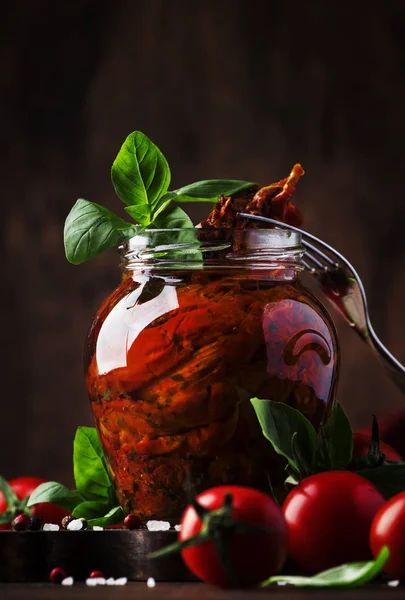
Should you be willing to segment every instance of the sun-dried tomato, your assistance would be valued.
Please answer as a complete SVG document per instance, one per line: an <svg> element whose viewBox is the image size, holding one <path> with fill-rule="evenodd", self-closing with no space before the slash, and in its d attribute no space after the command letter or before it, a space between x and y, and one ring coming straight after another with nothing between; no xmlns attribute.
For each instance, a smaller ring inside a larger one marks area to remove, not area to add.
<svg viewBox="0 0 405 600"><path fill-rule="evenodd" d="M262 222L256 222L251 220L243 219L238 216L240 212L271 218L299 227L303 222L302 214L293 204L291 200L299 180L304 174L304 170L300 164L295 164L289 176L284 179L259 189L254 187L230 196L219 196L218 202L206 220L199 225L204 228L233 228L244 229L248 227L257 227L264 228L273 226Z"/></svg>

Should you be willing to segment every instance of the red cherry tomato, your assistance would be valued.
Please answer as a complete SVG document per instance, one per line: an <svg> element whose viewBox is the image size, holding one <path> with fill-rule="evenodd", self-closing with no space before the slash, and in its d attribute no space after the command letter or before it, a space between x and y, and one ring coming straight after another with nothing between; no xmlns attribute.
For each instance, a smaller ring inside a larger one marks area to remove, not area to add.
<svg viewBox="0 0 405 600"><path fill-rule="evenodd" d="M287 497L282 508L289 532L289 556L302 568L311 573L316 573L344 563L367 560L372 557L369 545L369 531L372 520L378 510L385 502L384 498L378 490L365 479L354 473L346 471L330 471L308 477L293 489Z"/></svg>
<svg viewBox="0 0 405 600"><path fill-rule="evenodd" d="M353 455L358 457L367 456L370 446L371 441L371 437L369 434L361 432L355 432L353 435ZM385 455L386 460L395 462L403 460L402 456L393 448L384 442L380 440L380 449L381 453Z"/></svg>
<svg viewBox="0 0 405 600"><path fill-rule="evenodd" d="M65 516L70 515L69 511L51 503L40 503L30 507L32 515L38 517L42 519L43 523L51 523L56 524L60 526L62 520Z"/></svg>
<svg viewBox="0 0 405 600"><path fill-rule="evenodd" d="M33 515L42 519L44 523L52 523L60 525L62 518L71 513L51 503L41 503L33 506L30 509ZM46 482L46 480L35 477L21 477L8 481L8 483L19 499L22 500L28 496L41 484ZM7 508L3 493L0 490L0 513L4 512ZM11 524L7 524L5 525L0 525L0 530L11 529Z"/></svg>
<svg viewBox="0 0 405 600"><path fill-rule="evenodd" d="M374 556L376 556L381 548L386 545L390 551L390 557L384 569L392 578L405 579L405 491L393 497L382 506L374 517L371 527L370 534L370 545Z"/></svg>
<svg viewBox="0 0 405 600"><path fill-rule="evenodd" d="M275 533L237 533L231 538L230 551L232 566L237 575L239 583L242 587L252 586L277 573L283 566L287 556L288 540L287 527L279 507L269 496L257 490L239 486L220 486L204 491L196 497L197 502L207 509L215 510L223 506L225 494L231 494L233 499L232 510L232 519L272 529ZM182 557L191 571L199 578L211 584L230 588L231 582L221 563L214 544L211 540L199 545L182 550ZM184 541L200 532L202 523L193 506L188 506L182 516L179 540Z"/></svg>

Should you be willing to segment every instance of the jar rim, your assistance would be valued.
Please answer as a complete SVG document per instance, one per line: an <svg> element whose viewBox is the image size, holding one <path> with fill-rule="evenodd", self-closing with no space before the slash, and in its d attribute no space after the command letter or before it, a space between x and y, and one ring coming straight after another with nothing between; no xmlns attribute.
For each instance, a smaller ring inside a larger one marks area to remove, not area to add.
<svg viewBox="0 0 405 600"><path fill-rule="evenodd" d="M228 240L235 237L240 238L244 238L263 242L267 241L278 242L275 247L281 247L285 241L285 247L301 246L301 232L279 227L265 228L258 227L241 229L242 228L214 228L190 227L188 228L146 229L145 229L124 242L119 248L122 249L136 245L137 240L144 245L145 241L145 237L156 238L156 242L160 240L160 236L173 236L173 243L176 243L175 234L179 235L184 234L185 237L194 234L199 241L216 240Z"/></svg>
<svg viewBox="0 0 405 600"><path fill-rule="evenodd" d="M199 266L204 265L231 266L248 266L259 265L264 268L272 264L278 264L299 265L303 254L303 248L301 244L301 233L283 228L248 228L244 229L230 228L196 228L146 229L124 242L119 248L123 260L122 265L126 268L153 265L153 268L168 268L175 263Z"/></svg>

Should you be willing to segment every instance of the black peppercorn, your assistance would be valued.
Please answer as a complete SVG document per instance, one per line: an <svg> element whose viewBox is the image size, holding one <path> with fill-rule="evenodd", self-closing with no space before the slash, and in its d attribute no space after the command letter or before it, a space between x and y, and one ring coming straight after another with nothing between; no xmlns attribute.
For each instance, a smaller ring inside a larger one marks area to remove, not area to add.
<svg viewBox="0 0 405 600"><path fill-rule="evenodd" d="M33 531L37 531L41 530L42 526L42 519L38 517L32 517L31 520L30 524L28 528L29 530Z"/></svg>
<svg viewBox="0 0 405 600"><path fill-rule="evenodd" d="M61 525L63 529L67 529L68 524L73 520L74 520L74 517L71 515L67 515L69 516L64 517L61 522Z"/></svg>

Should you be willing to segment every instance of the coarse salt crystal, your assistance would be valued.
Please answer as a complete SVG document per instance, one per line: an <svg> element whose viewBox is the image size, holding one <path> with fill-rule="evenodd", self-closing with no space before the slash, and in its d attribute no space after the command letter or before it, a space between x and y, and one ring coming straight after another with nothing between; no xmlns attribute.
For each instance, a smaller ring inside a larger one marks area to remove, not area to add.
<svg viewBox="0 0 405 600"><path fill-rule="evenodd" d="M146 524L148 530L151 531L166 531L170 529L170 524L168 521L148 520Z"/></svg>
<svg viewBox="0 0 405 600"><path fill-rule="evenodd" d="M391 587L397 587L399 585L400 581L398 580L392 580L388 582L387 585Z"/></svg>
<svg viewBox="0 0 405 600"><path fill-rule="evenodd" d="M86 585L91 587L95 587L97 584L97 582L96 578L87 578L86 581Z"/></svg>
<svg viewBox="0 0 405 600"><path fill-rule="evenodd" d="M92 578L96 581L97 585L105 585L106 583L106 579L104 578Z"/></svg>
<svg viewBox="0 0 405 600"><path fill-rule="evenodd" d="M154 588L156 585L155 579L153 577L149 577L146 583L148 588Z"/></svg>
<svg viewBox="0 0 405 600"><path fill-rule="evenodd" d="M174 528L177 532L181 531L182 527L180 523L179 525L175 525Z"/></svg>
<svg viewBox="0 0 405 600"><path fill-rule="evenodd" d="M72 586L74 582L74 581L73 577L68 577L64 579L63 579L61 583L62 585L67 586Z"/></svg>
<svg viewBox="0 0 405 600"><path fill-rule="evenodd" d="M106 585L112 586L110 585L115 585L115 579L113 577L109 577L111 578L106 579Z"/></svg>
<svg viewBox="0 0 405 600"><path fill-rule="evenodd" d="M46 531L57 531L60 529L58 525L56 524L49 523L45 523L43 526L43 530Z"/></svg>
<svg viewBox="0 0 405 600"><path fill-rule="evenodd" d="M127 584L128 579L125 577L120 577L115 580L115 585L122 586Z"/></svg>
<svg viewBox="0 0 405 600"><path fill-rule="evenodd" d="M83 527L83 523L82 521L78 519L74 519L67 525L67 529L73 531L78 531L82 529Z"/></svg>
<svg viewBox="0 0 405 600"><path fill-rule="evenodd" d="M94 527L93 525L93 530L96 531L100 531L104 530L104 528L100 526L95 525Z"/></svg>
<svg viewBox="0 0 405 600"><path fill-rule="evenodd" d="M285 581L278 581L277 584L279 586L285 586L289 584Z"/></svg>

